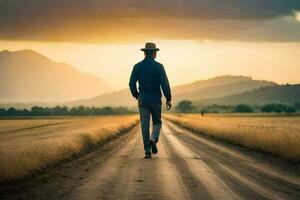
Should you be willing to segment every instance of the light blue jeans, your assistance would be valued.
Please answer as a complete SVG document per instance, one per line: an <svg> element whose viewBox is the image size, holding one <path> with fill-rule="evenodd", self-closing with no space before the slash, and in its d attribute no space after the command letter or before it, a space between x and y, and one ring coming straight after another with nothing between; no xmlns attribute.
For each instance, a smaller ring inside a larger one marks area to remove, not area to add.
<svg viewBox="0 0 300 200"><path fill-rule="evenodd" d="M158 142L160 134L161 126L162 126L161 115L161 104L148 103L144 103L141 105L139 105L139 112L141 125L142 135L144 147L145 154L151 154L150 139L156 142ZM151 115L153 127L152 128L151 139L150 136L150 115Z"/></svg>

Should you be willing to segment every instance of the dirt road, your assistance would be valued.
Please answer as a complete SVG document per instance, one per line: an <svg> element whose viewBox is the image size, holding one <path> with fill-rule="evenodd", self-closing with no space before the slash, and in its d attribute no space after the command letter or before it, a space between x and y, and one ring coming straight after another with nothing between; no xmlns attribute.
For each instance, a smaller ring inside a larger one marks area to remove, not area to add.
<svg viewBox="0 0 300 200"><path fill-rule="evenodd" d="M163 127L162 136L158 146L160 153L151 160L144 160L140 132L137 128L93 152L74 160L52 168L20 183L11 183L0 186L0 199L105 199L176 199L180 200L185 199L300 199L300 177L271 166L266 162L229 146L205 138L182 129L173 124L165 122Z"/></svg>

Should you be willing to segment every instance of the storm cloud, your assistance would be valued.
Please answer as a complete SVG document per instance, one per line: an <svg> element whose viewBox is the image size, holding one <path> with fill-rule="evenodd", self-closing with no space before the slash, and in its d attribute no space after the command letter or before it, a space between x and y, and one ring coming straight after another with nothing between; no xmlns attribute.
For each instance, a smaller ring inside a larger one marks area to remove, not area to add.
<svg viewBox="0 0 300 200"><path fill-rule="evenodd" d="M9 40L65 41L85 42L130 41L141 40L148 38L200 39L233 40L300 42L300 23L294 19L293 15L300 10L300 0L174 0L170 1L164 0L62 0L0 0L0 39Z"/></svg>

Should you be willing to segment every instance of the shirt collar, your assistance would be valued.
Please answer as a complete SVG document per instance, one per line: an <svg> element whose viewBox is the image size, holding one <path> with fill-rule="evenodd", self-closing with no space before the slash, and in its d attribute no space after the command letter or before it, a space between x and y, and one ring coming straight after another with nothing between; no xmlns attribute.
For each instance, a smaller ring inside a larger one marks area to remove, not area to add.
<svg viewBox="0 0 300 200"><path fill-rule="evenodd" d="M154 60L154 58L150 56L147 56L143 59L146 60Z"/></svg>

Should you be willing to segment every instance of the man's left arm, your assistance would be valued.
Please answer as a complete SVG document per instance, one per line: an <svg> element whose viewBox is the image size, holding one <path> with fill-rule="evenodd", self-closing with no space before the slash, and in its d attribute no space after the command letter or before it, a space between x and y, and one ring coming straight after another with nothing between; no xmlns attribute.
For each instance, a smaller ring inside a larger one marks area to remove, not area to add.
<svg viewBox="0 0 300 200"><path fill-rule="evenodd" d="M161 75L160 80L163 93L167 101L167 102L171 102L171 91L168 78L164 68L162 65Z"/></svg>
<svg viewBox="0 0 300 200"><path fill-rule="evenodd" d="M130 89L131 93L134 98L138 99L139 94L137 88L136 84L138 79L136 66L134 66L134 67L131 74L129 84Z"/></svg>

